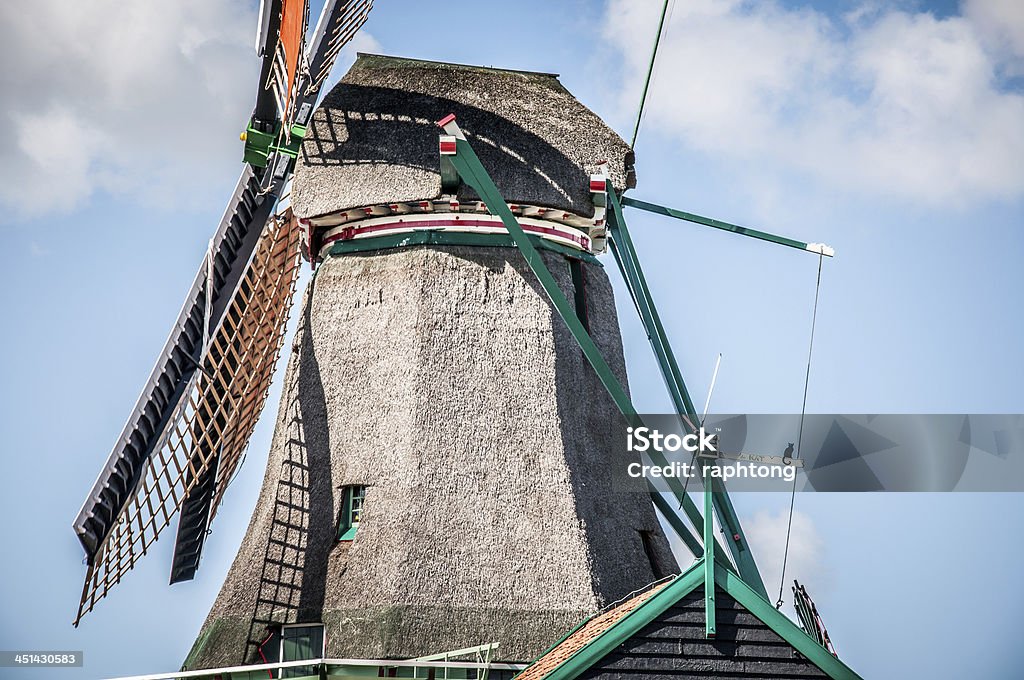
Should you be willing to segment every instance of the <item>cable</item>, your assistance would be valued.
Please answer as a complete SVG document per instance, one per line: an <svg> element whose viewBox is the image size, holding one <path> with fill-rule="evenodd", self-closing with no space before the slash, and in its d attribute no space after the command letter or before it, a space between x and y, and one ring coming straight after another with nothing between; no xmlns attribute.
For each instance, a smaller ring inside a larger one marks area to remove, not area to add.
<svg viewBox="0 0 1024 680"><path fill-rule="evenodd" d="M631 149L635 148L636 143L650 84L651 82L656 60L656 56L662 35L670 0L665 0L660 16L657 33L654 44L645 80L639 109L630 145Z"/></svg>
<svg viewBox="0 0 1024 680"><path fill-rule="evenodd" d="M802 441L810 374L816 319L820 289L823 254L819 253L819 261L813 310L807 363L797 446L795 457L799 458L802 451ZM793 517L795 503L796 475L794 475L788 521L778 600L776 604L777 609L781 608L783 601L783 593Z"/></svg>

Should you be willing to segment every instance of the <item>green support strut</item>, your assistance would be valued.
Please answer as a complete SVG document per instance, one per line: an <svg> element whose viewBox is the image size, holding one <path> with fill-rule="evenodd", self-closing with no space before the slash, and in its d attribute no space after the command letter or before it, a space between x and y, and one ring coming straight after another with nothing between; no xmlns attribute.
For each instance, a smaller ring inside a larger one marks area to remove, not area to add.
<svg viewBox="0 0 1024 680"><path fill-rule="evenodd" d="M446 154L464 181L477 192L492 213L499 216L557 311L578 343L610 396L630 426L642 428L643 422L625 391L616 378L591 337L577 316L574 307L568 300L545 265L541 255L522 229L468 142L455 122L453 114L438 122L439 126L456 139L455 154ZM700 557L703 553L703 547L679 521L673 521L674 512L661 496L660 491L648 480L649 489L655 504L694 556ZM671 490L681 499L684 510L699 533L703 524L703 517L676 478L667 479ZM655 465L664 466L668 463L659 452L653 452L651 458Z"/></svg>
<svg viewBox="0 0 1024 680"><path fill-rule="evenodd" d="M698 420L698 415L687 390L645 279L622 212L622 206L611 182L607 181L607 191L611 209L608 222L613 252L636 304L661 370L666 385L678 414L686 420L691 429ZM713 504L721 526L728 534L727 545L740 574L754 590L767 600L768 596L737 515L721 479L705 479L713 492ZM698 459L702 475L707 466L705 461Z"/></svg>
<svg viewBox="0 0 1024 680"><path fill-rule="evenodd" d="M629 197L622 197L622 204L627 206L726 231L739 234L793 248L830 257L834 257L834 249L822 243L809 243L733 224Z"/></svg>

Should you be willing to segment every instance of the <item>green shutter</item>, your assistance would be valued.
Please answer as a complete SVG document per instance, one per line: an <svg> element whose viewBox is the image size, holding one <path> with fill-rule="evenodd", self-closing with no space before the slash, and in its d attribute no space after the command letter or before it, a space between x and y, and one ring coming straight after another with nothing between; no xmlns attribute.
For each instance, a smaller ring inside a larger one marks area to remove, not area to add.
<svg viewBox="0 0 1024 680"><path fill-rule="evenodd" d="M312 624L307 626L284 626L281 631L282 650L281 658L282 662L322 658L324 643L324 628L322 624ZM282 669L281 678L296 678L314 674L314 669L308 665L292 668Z"/></svg>

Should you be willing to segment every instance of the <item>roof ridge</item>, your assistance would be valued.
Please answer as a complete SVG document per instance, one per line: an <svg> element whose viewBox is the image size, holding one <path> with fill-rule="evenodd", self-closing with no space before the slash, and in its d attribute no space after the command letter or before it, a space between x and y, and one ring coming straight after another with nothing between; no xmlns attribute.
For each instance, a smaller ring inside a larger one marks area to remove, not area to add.
<svg viewBox="0 0 1024 680"><path fill-rule="evenodd" d="M353 67L372 68L378 67L373 60L385 60L396 65L400 63L412 66L416 65L431 66L445 66L463 70L490 72L514 73L531 76L541 76L558 79L560 74L554 73L488 66L416 58L365 52L356 52L357 61Z"/></svg>

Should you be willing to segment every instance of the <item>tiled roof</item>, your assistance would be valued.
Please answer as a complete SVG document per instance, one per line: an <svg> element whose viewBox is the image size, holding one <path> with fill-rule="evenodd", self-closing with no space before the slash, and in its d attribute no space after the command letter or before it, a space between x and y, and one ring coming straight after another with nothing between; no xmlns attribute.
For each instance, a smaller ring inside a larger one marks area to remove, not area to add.
<svg viewBox="0 0 1024 680"><path fill-rule="evenodd" d="M545 653L514 678L516 680L540 680L629 614L638 608L660 590L672 581L668 580L657 583L640 593L594 616L579 627L558 644Z"/></svg>

